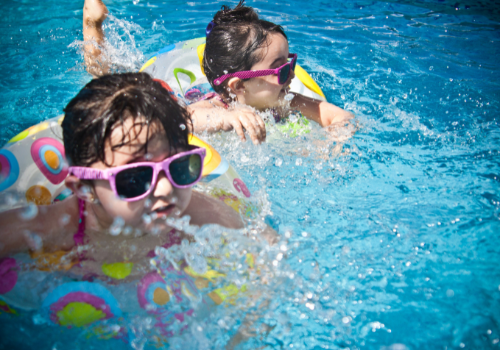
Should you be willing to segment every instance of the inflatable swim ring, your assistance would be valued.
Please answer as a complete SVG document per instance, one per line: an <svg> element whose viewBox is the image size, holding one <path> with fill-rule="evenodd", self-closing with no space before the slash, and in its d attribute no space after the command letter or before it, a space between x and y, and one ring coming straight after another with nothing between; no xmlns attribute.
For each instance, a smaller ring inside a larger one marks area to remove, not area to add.
<svg viewBox="0 0 500 350"><path fill-rule="evenodd" d="M48 205L56 201L62 200L72 193L64 186L64 180L68 174L62 137L61 124L64 116L58 116L29 128L12 138L0 151L0 212L19 207L25 206L31 203L38 205ZM238 211L248 215L256 210L256 206L250 202L251 194L244 182L231 165L210 145L194 135L189 135L189 143L206 149L206 156L204 161L203 178L198 187L213 196L219 198Z"/></svg>

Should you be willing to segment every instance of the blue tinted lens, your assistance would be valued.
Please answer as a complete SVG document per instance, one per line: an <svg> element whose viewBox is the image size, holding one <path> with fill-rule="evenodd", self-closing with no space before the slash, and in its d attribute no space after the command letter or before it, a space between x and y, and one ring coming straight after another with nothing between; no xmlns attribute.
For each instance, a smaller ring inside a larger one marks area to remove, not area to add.
<svg viewBox="0 0 500 350"><path fill-rule="evenodd" d="M147 192L151 185L152 180L153 176L153 167L138 167L121 171L116 175L115 180L116 191L120 197L123 197L128 199L137 197L142 195Z"/></svg>
<svg viewBox="0 0 500 350"><path fill-rule="evenodd" d="M170 174L175 184L183 186L189 185L193 183L197 180L200 175L202 168L201 156L197 154L194 154L182 157L172 162L169 167Z"/></svg>
<svg viewBox="0 0 500 350"><path fill-rule="evenodd" d="M284 84L288 78L289 77L290 69L290 65L286 65L280 70L279 75L279 82L280 84Z"/></svg>

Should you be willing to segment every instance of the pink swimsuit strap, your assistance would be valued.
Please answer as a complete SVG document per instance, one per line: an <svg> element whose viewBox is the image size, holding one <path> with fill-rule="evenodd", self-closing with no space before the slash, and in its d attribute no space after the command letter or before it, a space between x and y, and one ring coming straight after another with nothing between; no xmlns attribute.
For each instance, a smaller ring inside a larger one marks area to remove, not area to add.
<svg viewBox="0 0 500 350"><path fill-rule="evenodd" d="M79 212L79 220L78 229L77 233L74 234L74 241L76 246L79 246L84 244L85 229L85 214L84 216L85 208L85 203L82 199L78 198Z"/></svg>
<svg viewBox="0 0 500 350"><path fill-rule="evenodd" d="M229 105L222 99L220 95L214 92L211 92L206 94L199 100L208 100L215 99L223 103L226 109L229 108Z"/></svg>

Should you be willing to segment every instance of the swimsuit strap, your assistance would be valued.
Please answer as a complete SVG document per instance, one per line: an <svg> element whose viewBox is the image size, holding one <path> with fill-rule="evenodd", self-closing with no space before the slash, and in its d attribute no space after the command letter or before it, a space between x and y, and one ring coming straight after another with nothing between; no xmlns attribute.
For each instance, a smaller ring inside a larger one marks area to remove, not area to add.
<svg viewBox="0 0 500 350"><path fill-rule="evenodd" d="M85 201L79 198L78 197L79 213L79 220L78 229L77 233L74 234L74 241L76 246L82 245L84 244L85 228L85 217L84 213L85 209Z"/></svg>
<svg viewBox="0 0 500 350"><path fill-rule="evenodd" d="M223 103L225 108L228 109L229 107L229 105L222 99L220 95L214 92L211 92L206 94L199 100L206 100L215 99Z"/></svg>

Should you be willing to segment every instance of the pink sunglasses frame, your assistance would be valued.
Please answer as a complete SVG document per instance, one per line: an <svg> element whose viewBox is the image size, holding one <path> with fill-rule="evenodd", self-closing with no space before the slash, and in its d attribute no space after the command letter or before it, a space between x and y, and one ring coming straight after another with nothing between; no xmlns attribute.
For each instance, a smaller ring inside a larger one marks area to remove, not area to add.
<svg viewBox="0 0 500 350"><path fill-rule="evenodd" d="M205 148L197 147L195 149L188 151L178 153L159 162L141 162L128 164L103 170L86 167L68 167L69 174L83 180L108 180L115 195L122 200L128 202L138 201L148 196L156 186L159 173L163 170L171 184L177 188L187 188L191 187L199 181L202 177L204 161L206 154ZM124 170L136 168L138 167L151 167L153 170L153 174L150 188L143 194L139 196L131 198L122 198L118 193L116 187L116 175ZM200 155L201 159L201 163L200 174L196 180L192 183L187 185L178 185L172 178L169 169L170 164L177 159L194 154Z"/></svg>
<svg viewBox="0 0 500 350"><path fill-rule="evenodd" d="M297 58L297 54L289 54L287 57L292 59L292 60L279 67L275 69L260 70L252 71L243 71L231 73L226 74L214 80L214 84L217 86L219 85L227 79L232 77L236 77L242 79L246 79L263 76L272 75L277 75L279 85L283 85L287 81L289 77L293 67L296 62ZM290 70L288 75L284 82L280 82L280 76L279 71L289 64L290 66Z"/></svg>

